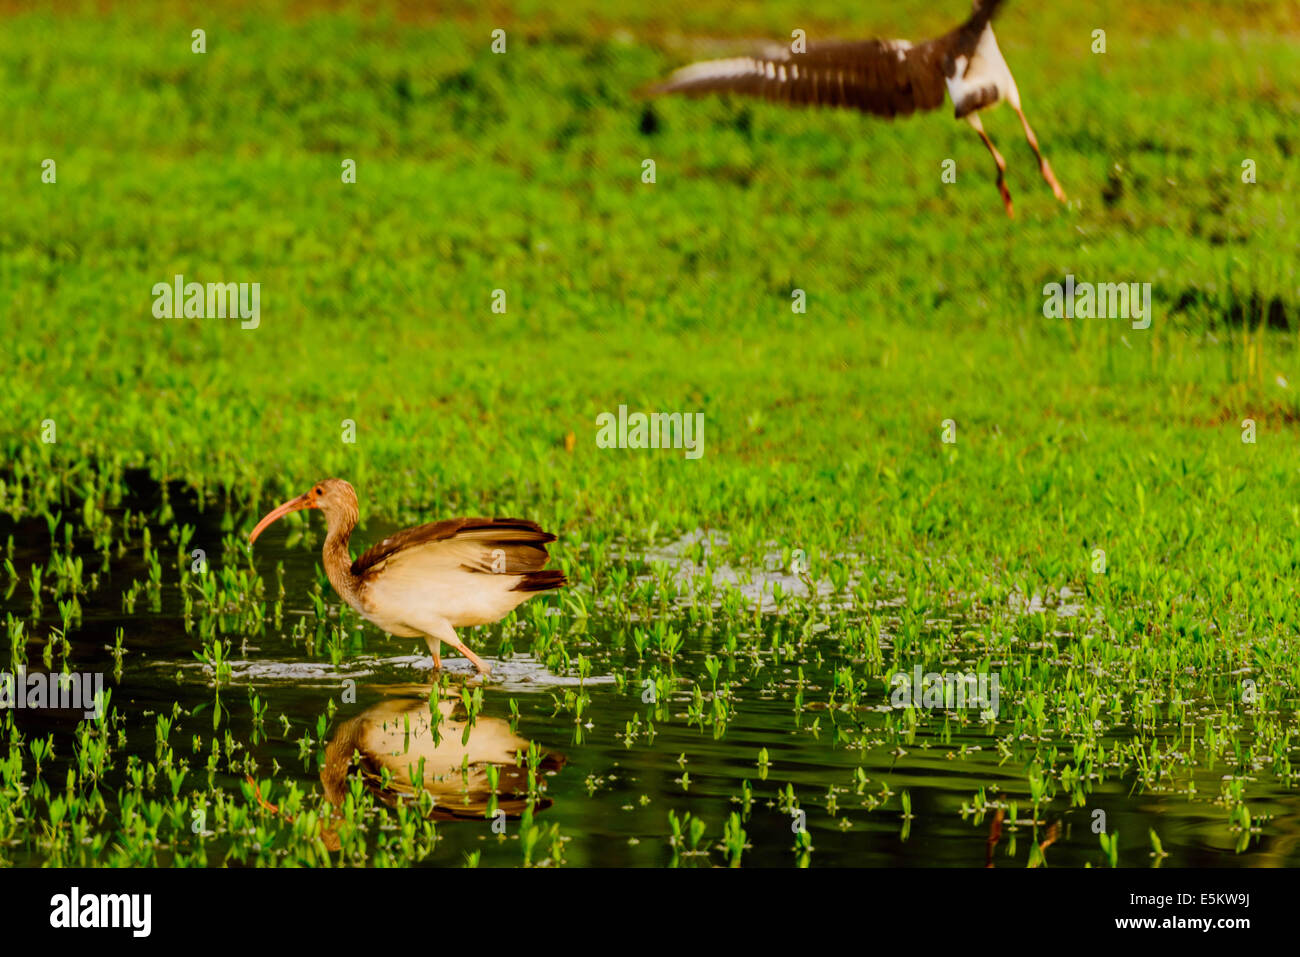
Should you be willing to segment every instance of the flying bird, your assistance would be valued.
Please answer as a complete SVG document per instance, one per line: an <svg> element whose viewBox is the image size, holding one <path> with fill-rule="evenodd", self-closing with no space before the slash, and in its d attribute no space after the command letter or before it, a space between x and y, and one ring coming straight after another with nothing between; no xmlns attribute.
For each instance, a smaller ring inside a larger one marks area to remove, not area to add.
<svg viewBox="0 0 1300 957"><path fill-rule="evenodd" d="M966 120L976 131L996 162L998 187L1008 216L1013 215L1012 200L1005 180L1006 164L984 129L977 112L1005 101L1018 113L1028 142L1039 161L1040 172L1060 202L1067 198L1042 151L1022 108L1018 89L994 37L991 20L1004 0L975 0L971 18L947 34L918 44L903 40L831 41L773 46L755 55L699 62L679 69L661 83L646 90L647 94L729 92L756 96L793 105L853 108L887 118L940 108L946 92L953 104L956 118Z"/></svg>
<svg viewBox="0 0 1300 957"><path fill-rule="evenodd" d="M262 518L250 534L250 544L271 524L290 512L311 508L323 511L328 527L321 557L328 577L337 594L362 616L393 636L425 638L437 669L441 667L441 642L445 642L470 660L481 674L491 669L457 637L456 628L493 623L535 594L563 587L567 581L562 571L543 569L549 557L546 546L556 538L532 521L510 518L458 518L425 524L399 532L374 545L353 561L348 542L360 516L354 487L340 478L325 479L305 493L278 506Z"/></svg>

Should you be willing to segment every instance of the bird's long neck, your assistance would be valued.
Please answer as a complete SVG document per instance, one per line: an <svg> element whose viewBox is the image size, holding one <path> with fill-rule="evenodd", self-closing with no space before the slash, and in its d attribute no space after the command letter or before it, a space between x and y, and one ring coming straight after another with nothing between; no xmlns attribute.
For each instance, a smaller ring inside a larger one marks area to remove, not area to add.
<svg viewBox="0 0 1300 957"><path fill-rule="evenodd" d="M350 605L357 607L359 596L358 578L351 573L352 558L349 547L349 540L359 518L355 510L329 512L327 516L327 533L322 552L322 557L327 576L338 595Z"/></svg>

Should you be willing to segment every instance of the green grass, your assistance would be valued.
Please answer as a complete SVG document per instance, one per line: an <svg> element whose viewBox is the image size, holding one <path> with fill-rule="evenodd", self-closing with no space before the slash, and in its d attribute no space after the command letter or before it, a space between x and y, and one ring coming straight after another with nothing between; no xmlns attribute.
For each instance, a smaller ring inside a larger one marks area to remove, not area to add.
<svg viewBox="0 0 1300 957"><path fill-rule="evenodd" d="M897 122L736 101L639 101L633 91L693 57L691 38L783 38L790 32L920 36L948 27L966 5L902 2L865 10L784 0L734 11L727 5L504 4L489 15L463 3L426 17L252 7L202 14L132 4L68 14L7 12L0 30L0 99L11 133L0 146L0 309L8 363L0 395L1 509L15 522L92 502L112 512L134 467L230 506L225 531L247 530L257 511L332 474L356 485L364 517L400 523L462 513L527 514L561 534L558 553L604 640L625 653L637 607L686 628L687 670L711 698L696 620L654 598L629 598L621 570L646 571L645 549L702 528L720 536L711 562L749 570L801 548L821 582L842 566L859 613L904 596L880 659L866 665L842 632L862 624L803 603L767 629L833 621L832 635L799 647L878 686L893 667L955 655L1004 662L1016 716L1035 735L1070 725L1069 695L1099 696L1089 666L1109 676L1136 745L1115 773L1140 782L1157 725L1201 728L1207 716L1236 728L1215 745L1245 769L1255 756L1289 789L1300 665L1294 634L1300 527L1296 328L1300 328L1297 19L1290 3L1009 6L996 28L1030 118L1072 202L1057 206L1005 108L984 123L1009 163L1017 219L1003 216L982 144L947 111ZM1045 320L1042 287L1070 272L1082 280L1152 282L1155 321L1143 332L1119 320ZM179 273L191 280L262 283L261 328L243 332L237 320L154 319L150 287ZM596 448L596 415L618 409L704 412L705 456ZM1006 611L1016 596L1053 595L1065 587L1085 606L1074 624ZM1031 749L1015 765L1060 780L1061 756ZM723 608L719 634L769 644L743 630L753 613ZM49 596L26 633L70 632ZM713 815L710 838L743 847L741 821ZM1255 680L1263 701L1246 719L1241 680ZM933 636L924 621L947 616L970 624ZM1066 711L1038 716L1024 704L1035 693ZM249 561L214 540L204 545L232 567ZM509 30L507 55L488 52L495 27ZM208 30L208 54L189 52L193 27ZM636 694L630 658L610 665ZM357 160L356 185L339 181L343 158ZM57 184L40 182L44 158L57 160ZM1089 52L1096 28L1107 29L1107 54ZM791 313L791 290L807 292L807 314ZM957 160L957 184L940 182L946 158ZM1242 160L1257 162L1257 184L1241 182ZM1242 443L1242 419L1256 420L1257 443ZM657 182L641 183L643 159L656 160ZM940 441L945 419L957 422L956 445ZM1202 750L1189 769L1204 774L1215 762ZM490 310L496 288L509 297L505 315ZM55 420L57 443L40 441L44 420ZM1146 701L1162 720L1136 722Z"/></svg>

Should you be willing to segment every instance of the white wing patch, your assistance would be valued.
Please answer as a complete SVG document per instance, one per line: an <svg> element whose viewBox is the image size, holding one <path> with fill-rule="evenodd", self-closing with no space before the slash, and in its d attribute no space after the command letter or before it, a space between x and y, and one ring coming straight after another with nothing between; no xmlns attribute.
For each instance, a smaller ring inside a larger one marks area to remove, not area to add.
<svg viewBox="0 0 1300 957"><path fill-rule="evenodd" d="M763 75L765 71L765 63L752 57L736 57L695 63L676 70L670 77L670 83L690 83L703 80L732 79L747 76Z"/></svg>
<svg viewBox="0 0 1300 957"><path fill-rule="evenodd" d="M904 39L882 40L882 44L885 50L896 53L897 60L901 63L906 59L906 54L908 50L912 49L913 44L909 41Z"/></svg>

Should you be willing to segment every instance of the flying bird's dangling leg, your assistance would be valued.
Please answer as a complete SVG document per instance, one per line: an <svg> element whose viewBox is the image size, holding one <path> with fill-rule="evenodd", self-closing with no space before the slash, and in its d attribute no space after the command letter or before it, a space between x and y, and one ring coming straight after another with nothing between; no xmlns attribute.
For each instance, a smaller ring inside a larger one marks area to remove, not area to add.
<svg viewBox="0 0 1300 957"><path fill-rule="evenodd" d="M1011 197L1005 181L1006 164L1004 159L994 146L984 129L978 115L974 112L970 112L965 118L979 134L984 143L990 152L998 168L997 186L1002 197L1007 214L1010 218L1014 216Z"/></svg>
<svg viewBox="0 0 1300 957"><path fill-rule="evenodd" d="M440 653L441 645L441 639L432 636L426 635L426 642L432 654L433 668L437 670L441 669L441 657Z"/></svg>
<svg viewBox="0 0 1300 957"><path fill-rule="evenodd" d="M1063 203L1067 201L1067 197L1063 189L1055 177L1049 163L1041 152L1035 135L1023 111L1018 104L1013 104L1021 120L1027 140L1038 159L1040 164L1040 171L1045 181L1050 185L1056 198Z"/></svg>

